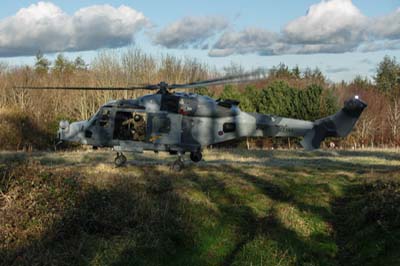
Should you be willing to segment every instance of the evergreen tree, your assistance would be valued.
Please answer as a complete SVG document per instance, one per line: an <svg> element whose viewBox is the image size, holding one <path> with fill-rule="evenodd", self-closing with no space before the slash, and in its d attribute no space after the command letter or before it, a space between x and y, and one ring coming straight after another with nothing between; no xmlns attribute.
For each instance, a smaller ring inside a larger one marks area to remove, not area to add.
<svg viewBox="0 0 400 266"><path fill-rule="evenodd" d="M79 56L77 57L76 57L73 64L75 69L78 70L87 70L87 65L85 61Z"/></svg>
<svg viewBox="0 0 400 266"><path fill-rule="evenodd" d="M273 114L281 116L287 116L292 113L294 113L292 109L294 105L290 101L290 93L291 89L287 83L283 81L276 81L271 84L265 89L262 90L261 98L260 111L262 113L269 114Z"/></svg>
<svg viewBox="0 0 400 266"><path fill-rule="evenodd" d="M313 73L311 69L312 68L307 67L304 71L303 74L303 78L306 79L312 79L313 75Z"/></svg>
<svg viewBox="0 0 400 266"><path fill-rule="evenodd" d="M212 97L214 96L214 92L211 90L210 90L206 87L199 87L201 88L196 88L192 91L194 91L194 93L201 95Z"/></svg>
<svg viewBox="0 0 400 266"><path fill-rule="evenodd" d="M240 100L240 94L237 89L236 89L231 85L225 85L224 89L220 96L222 98L220 99L228 100L226 99Z"/></svg>
<svg viewBox="0 0 400 266"><path fill-rule="evenodd" d="M298 66L297 64L292 70L291 72L293 77L297 79L300 79L301 77L301 72L299 67Z"/></svg>
<svg viewBox="0 0 400 266"><path fill-rule="evenodd" d="M340 108L339 105L337 96L335 96L334 91L331 89L329 89L324 91L322 96L323 98L323 103L321 107L320 116L321 117L323 117L331 115L339 111Z"/></svg>
<svg viewBox="0 0 400 266"><path fill-rule="evenodd" d="M289 78L293 75L292 74L288 67L284 63L280 63L277 67L274 66L269 72L269 76L281 79L288 78Z"/></svg>
<svg viewBox="0 0 400 266"><path fill-rule="evenodd" d="M240 99L240 106L241 110L248 112L259 112L260 104L260 91L259 91L253 86L247 86L245 89L244 93L241 94Z"/></svg>
<svg viewBox="0 0 400 266"><path fill-rule="evenodd" d="M75 69L74 64L70 61L62 54L58 54L56 59L52 70L55 74L59 75L68 74L72 73Z"/></svg>
<svg viewBox="0 0 400 266"><path fill-rule="evenodd" d="M306 120L310 120L312 121L317 119L320 118L321 103L322 87L317 85L311 85L303 91L304 93L304 98L303 96L302 101L303 107L302 105L303 114L300 118Z"/></svg>
<svg viewBox="0 0 400 266"><path fill-rule="evenodd" d="M374 77L378 90L393 96L394 95L398 96L398 88L400 75L400 66L397 62L395 57L391 58L389 56L385 56L383 60L379 64L377 70L376 76Z"/></svg>
<svg viewBox="0 0 400 266"><path fill-rule="evenodd" d="M357 75L352 81L350 84L350 85L354 85L356 88L363 89L369 89L367 88L371 87L371 82L367 77L363 77L359 75Z"/></svg>
<svg viewBox="0 0 400 266"><path fill-rule="evenodd" d="M271 114L305 120L309 120L313 121L320 118L331 114L337 111L337 98L333 95L332 91L325 91L320 85L312 85L303 90L292 88L285 82L280 81L270 84L267 88L262 90L262 92L258 97L258 108L261 113Z"/></svg>
<svg viewBox="0 0 400 266"><path fill-rule="evenodd" d="M48 59L44 57L43 53L41 51L37 51L39 52L36 54L35 68L35 72L39 74L44 74L48 73L51 63Z"/></svg>

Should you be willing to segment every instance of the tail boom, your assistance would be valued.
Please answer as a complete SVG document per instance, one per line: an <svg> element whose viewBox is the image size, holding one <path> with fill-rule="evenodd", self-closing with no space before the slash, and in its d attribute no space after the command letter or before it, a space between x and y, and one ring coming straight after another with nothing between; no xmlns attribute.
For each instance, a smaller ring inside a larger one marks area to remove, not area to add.
<svg viewBox="0 0 400 266"><path fill-rule="evenodd" d="M309 121L286 118L269 115L263 115L254 113L250 115L256 119L256 128L249 134L242 134L242 136L258 136L281 137L304 137L301 143L304 148L308 150L317 149L320 147L320 143L327 137L344 137L348 135L352 129L363 111L368 105L362 101L357 96L346 101L343 108L335 114L315 121Z"/></svg>

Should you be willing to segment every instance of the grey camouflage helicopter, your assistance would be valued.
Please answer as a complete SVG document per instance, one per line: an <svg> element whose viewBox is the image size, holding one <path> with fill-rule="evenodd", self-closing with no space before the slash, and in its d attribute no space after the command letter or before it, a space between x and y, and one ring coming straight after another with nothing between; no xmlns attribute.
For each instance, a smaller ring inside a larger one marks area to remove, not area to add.
<svg viewBox="0 0 400 266"><path fill-rule="evenodd" d="M257 113L248 113L240 110L238 101L232 100L216 100L210 97L193 93L171 92L172 89L184 89L254 81L265 78L263 74L253 73L219 78L185 84L174 84L170 85L164 82L154 85L139 85L119 88L101 87L30 87L25 89L99 90L154 90L156 93L143 96L136 99L122 99L109 102L100 107L98 111L88 120L70 123L64 120L59 123L58 137L60 141L75 142L96 147L112 147L117 153L115 160L115 166L123 166L127 160L123 152L163 151L178 155L177 159L171 166L172 170L181 171L184 167L183 156L186 152L190 153L190 159L194 162L202 161L202 151L205 147L245 137L304 137L300 144L307 150L317 149L326 137L343 137L347 136L367 105L356 96L346 101L343 108L335 114L315 121L307 121Z"/></svg>

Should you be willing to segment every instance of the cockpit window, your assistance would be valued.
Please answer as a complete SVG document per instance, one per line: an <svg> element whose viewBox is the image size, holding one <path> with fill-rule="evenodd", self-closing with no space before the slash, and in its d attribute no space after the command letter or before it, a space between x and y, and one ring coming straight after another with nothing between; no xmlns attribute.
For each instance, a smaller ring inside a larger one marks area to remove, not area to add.
<svg viewBox="0 0 400 266"><path fill-rule="evenodd" d="M236 100L227 99L223 100L222 99L218 99L217 102L218 105L226 108L231 108L233 106L238 106L240 102Z"/></svg>
<svg viewBox="0 0 400 266"><path fill-rule="evenodd" d="M161 105L160 110L163 111L170 111L168 112L178 113L179 107L179 101L180 97L174 95L164 94L163 93L161 100Z"/></svg>
<svg viewBox="0 0 400 266"><path fill-rule="evenodd" d="M110 113L111 113L109 109L102 109L100 114L99 121L99 126L104 127L108 127L110 123Z"/></svg>

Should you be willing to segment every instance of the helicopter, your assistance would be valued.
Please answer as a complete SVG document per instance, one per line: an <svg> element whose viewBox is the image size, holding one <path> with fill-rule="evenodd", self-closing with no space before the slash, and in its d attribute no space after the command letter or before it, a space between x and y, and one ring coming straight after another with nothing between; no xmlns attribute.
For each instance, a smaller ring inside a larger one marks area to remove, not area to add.
<svg viewBox="0 0 400 266"><path fill-rule="evenodd" d="M239 107L239 102L235 100L223 99L216 100L208 96L192 93L171 91L175 89L203 88L210 86L256 81L265 78L264 74L253 73L217 78L184 84L170 84L163 82L153 85L136 85L124 87L18 87L23 89L72 90L148 90L157 92L134 99L122 99L110 101L99 108L95 114L87 120L70 123L66 121L59 121L58 138L60 142L75 142L95 147L111 147L117 152L114 162L117 167L123 166L128 161L123 152L135 152L140 153L144 151L167 152L178 157L171 166L174 171L181 171L184 167L183 154L190 153L190 160L196 163L202 160L202 152L205 147L246 137L304 137L300 144L307 150L318 149L322 141L327 137L344 137L348 135L363 111L368 105L357 96L345 101L343 108L333 115L314 121L308 121L257 113L249 113L242 111Z"/></svg>

